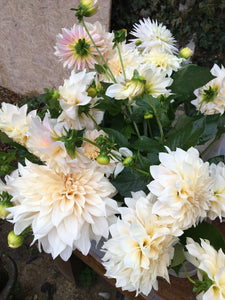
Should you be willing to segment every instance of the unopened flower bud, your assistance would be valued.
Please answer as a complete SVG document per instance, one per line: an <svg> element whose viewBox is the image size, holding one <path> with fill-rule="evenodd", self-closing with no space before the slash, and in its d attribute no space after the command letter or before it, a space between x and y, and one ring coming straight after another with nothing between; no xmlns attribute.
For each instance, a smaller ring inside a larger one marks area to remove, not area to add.
<svg viewBox="0 0 225 300"><path fill-rule="evenodd" d="M97 9L97 5L96 7L97 0L81 0L79 6L80 11L81 11L83 16L85 17L89 17L93 16L96 13Z"/></svg>
<svg viewBox="0 0 225 300"><path fill-rule="evenodd" d="M108 156L104 154L100 154L97 158L97 162L100 164L104 165L108 165L110 161L109 157Z"/></svg>
<svg viewBox="0 0 225 300"><path fill-rule="evenodd" d="M123 165L126 167L131 167L133 164L133 158L130 156L129 156L125 158L123 162Z"/></svg>
<svg viewBox="0 0 225 300"><path fill-rule="evenodd" d="M97 95L97 91L96 88L92 87L89 87L87 91L88 95L88 96L93 98Z"/></svg>
<svg viewBox="0 0 225 300"><path fill-rule="evenodd" d="M142 44L142 41L141 40L137 40L135 43L136 46L138 46Z"/></svg>
<svg viewBox="0 0 225 300"><path fill-rule="evenodd" d="M1 219L5 219L6 217L9 213L7 210L4 210L10 207L12 207L12 203L7 203L3 201L0 201L0 217Z"/></svg>
<svg viewBox="0 0 225 300"><path fill-rule="evenodd" d="M148 120L146 119L152 119L153 117L154 116L152 112L146 111L144 114L144 119Z"/></svg>
<svg viewBox="0 0 225 300"><path fill-rule="evenodd" d="M60 94L58 90L54 90L52 96L53 99L58 99L60 96Z"/></svg>
<svg viewBox="0 0 225 300"><path fill-rule="evenodd" d="M179 57L182 58L188 59L193 53L193 52L190 48L186 47L182 49L179 53Z"/></svg>
<svg viewBox="0 0 225 300"><path fill-rule="evenodd" d="M8 234L8 243L9 247L15 249L21 246L24 242L24 237L21 235L16 235L13 230Z"/></svg>

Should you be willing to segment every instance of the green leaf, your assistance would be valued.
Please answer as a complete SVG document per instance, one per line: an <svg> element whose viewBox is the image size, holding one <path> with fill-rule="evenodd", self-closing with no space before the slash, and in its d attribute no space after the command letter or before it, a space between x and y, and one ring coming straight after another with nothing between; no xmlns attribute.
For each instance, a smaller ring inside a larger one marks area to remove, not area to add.
<svg viewBox="0 0 225 300"><path fill-rule="evenodd" d="M6 144L10 144L14 141L12 139L8 137L5 133L0 130L0 139L1 143Z"/></svg>
<svg viewBox="0 0 225 300"><path fill-rule="evenodd" d="M210 244L218 251L220 247L225 254L225 241L222 234L211 224L208 223L204 221L203 222L198 224L196 227L192 227L189 229L185 230L183 235L180 238L181 243L186 246L186 237L190 237L195 241L199 243L200 243L200 238L209 240Z"/></svg>
<svg viewBox="0 0 225 300"><path fill-rule="evenodd" d="M172 268L176 266L181 265L186 259L184 255L184 245L183 245L179 243L177 243L174 248L174 256L170 266Z"/></svg>
<svg viewBox="0 0 225 300"><path fill-rule="evenodd" d="M156 153L165 151L165 148L159 142L154 140L150 138L145 136L141 136L141 137L132 143L132 147L136 150L138 150L142 152L152 153Z"/></svg>
<svg viewBox="0 0 225 300"><path fill-rule="evenodd" d="M141 175L137 172L135 171L131 172L131 170L127 168L125 168L116 178L111 180L111 182L122 196L126 197L130 197L131 196L131 192L134 192L142 190L146 192L147 193L148 192L147 185L149 182L149 178L145 177Z"/></svg>
<svg viewBox="0 0 225 300"><path fill-rule="evenodd" d="M110 136L108 137L112 137L114 138L116 143L118 146L119 147L128 147L129 149L129 143L126 137L118 131L110 128L103 128L103 130Z"/></svg>
<svg viewBox="0 0 225 300"><path fill-rule="evenodd" d="M193 146L198 145L200 137L203 133L205 130L205 118L203 117L192 121L188 124L184 126L169 136L166 142L166 145L172 150L176 150L177 147L184 149L182 150L186 150Z"/></svg>
<svg viewBox="0 0 225 300"><path fill-rule="evenodd" d="M205 116L206 120L205 125L205 129L201 136L200 136L199 140L199 144L203 144L210 140L210 139L214 138L217 132L218 120L219 122L220 115L218 114L214 114L216 115L209 115Z"/></svg>
<svg viewBox="0 0 225 300"><path fill-rule="evenodd" d="M105 74L105 72L106 72L104 67L102 65L96 64L95 65L95 70L100 74Z"/></svg>
<svg viewBox="0 0 225 300"><path fill-rule="evenodd" d="M175 95L174 96L175 101L178 103L189 101L193 100L196 97L193 95L193 91L198 88L203 86L215 77L211 74L209 69L192 64L188 64L183 67L172 75L174 81L170 87L172 91Z"/></svg>
<svg viewBox="0 0 225 300"><path fill-rule="evenodd" d="M94 108L106 111L112 116L115 116L121 113L122 107L121 109L123 102L121 101L115 100L111 98L107 97L103 98L105 99L99 99Z"/></svg>

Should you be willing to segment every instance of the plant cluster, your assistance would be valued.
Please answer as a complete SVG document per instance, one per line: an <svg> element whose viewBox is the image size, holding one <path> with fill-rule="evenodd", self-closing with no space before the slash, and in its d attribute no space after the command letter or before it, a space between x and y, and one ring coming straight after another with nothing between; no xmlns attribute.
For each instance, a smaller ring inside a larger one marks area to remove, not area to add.
<svg viewBox="0 0 225 300"><path fill-rule="evenodd" d="M135 0L131 2L126 0L123 1L113 0L112 5L111 29L116 30L122 28L127 28L129 32L134 23L143 18L149 17L153 20L157 20L168 26L178 42L180 47L183 47L193 40L195 47L195 51L192 58L194 62L204 66L210 66L214 63L225 65L224 57L225 39L225 1L213 0L195 1L197 0L185 1L168 0L164 1L155 0L157 1L149 0L145 1L139 0Z"/></svg>
<svg viewBox="0 0 225 300"><path fill-rule="evenodd" d="M14 224L14 231L8 235L9 245L14 248L20 246L26 234L32 231L33 243L37 241L39 249L51 254L54 259L58 256L67 261L76 248L86 256L91 248L91 241L106 240L102 248L105 253L102 262L106 269L106 276L116 280L116 286L126 290L148 295L152 289L158 289L158 276L169 281L168 269L173 268L177 273L186 260L192 263L198 270L198 280L191 279L187 272L187 277L194 285L194 289L202 299L225 299L225 241L221 234L207 219L223 221L225 214L225 163L223 146L209 160L204 159L209 150L225 134L225 67L214 64L211 69L187 62L192 52L189 48L177 49L175 38L165 25L149 18L141 20L133 26L131 43L126 42L126 30L117 30L112 33L106 31L99 22L89 23L84 21L84 16L91 16L96 10L97 0L81 0L79 7L72 9L79 22L70 29L65 28L57 36L55 55L64 62L64 66L72 69L70 77L56 90L46 90L39 100L45 99L40 110L29 110L27 104L20 106L3 103L0 112L1 137L8 136L8 141L18 148L22 147L31 154L0 182L1 216Z"/></svg>

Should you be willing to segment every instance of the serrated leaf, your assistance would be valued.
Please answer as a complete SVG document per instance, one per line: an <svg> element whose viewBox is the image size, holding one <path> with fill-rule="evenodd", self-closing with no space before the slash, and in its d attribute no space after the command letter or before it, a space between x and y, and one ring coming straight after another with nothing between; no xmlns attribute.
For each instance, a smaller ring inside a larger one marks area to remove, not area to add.
<svg viewBox="0 0 225 300"><path fill-rule="evenodd" d="M111 180L111 182L122 196L126 197L130 197L131 196L131 192L134 192L142 190L146 192L147 193L148 192L147 185L149 182L149 178L141 175L137 172L135 171L131 172L131 170L127 168L125 168L116 178Z"/></svg>
<svg viewBox="0 0 225 300"><path fill-rule="evenodd" d="M172 150L176 150L177 147L182 148L183 150L187 150L192 146L198 145L200 137L203 133L205 130L205 119L204 117L196 120L191 121L189 124L181 128L169 136L165 144Z"/></svg>
<svg viewBox="0 0 225 300"><path fill-rule="evenodd" d="M125 147L129 148L129 143L126 137L118 131L110 128L103 128L103 129L109 136L114 138L115 141L119 148L120 147Z"/></svg>
<svg viewBox="0 0 225 300"><path fill-rule="evenodd" d="M179 103L189 101L194 99L193 91L198 88L203 86L215 77L210 73L210 71L208 68L202 67L193 64L190 64L186 65L176 72L174 74L172 77L174 81L170 87L170 88L174 94L174 97L175 101Z"/></svg>

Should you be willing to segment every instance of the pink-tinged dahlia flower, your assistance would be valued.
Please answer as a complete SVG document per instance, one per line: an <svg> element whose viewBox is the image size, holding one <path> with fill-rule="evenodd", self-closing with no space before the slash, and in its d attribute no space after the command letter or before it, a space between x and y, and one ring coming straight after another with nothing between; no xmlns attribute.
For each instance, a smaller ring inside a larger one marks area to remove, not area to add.
<svg viewBox="0 0 225 300"><path fill-rule="evenodd" d="M62 34L57 34L57 40L55 48L55 55L64 61L64 67L72 68L76 71L80 71L86 68L87 70L94 69L94 65L99 62L96 61L101 59L97 51L84 28L81 24L75 24L70 30L65 28L62 29ZM98 22L93 23L95 24L86 23L88 30L99 50L104 57L108 51L110 45L111 48L110 39L110 34L105 32L104 27Z"/></svg>

